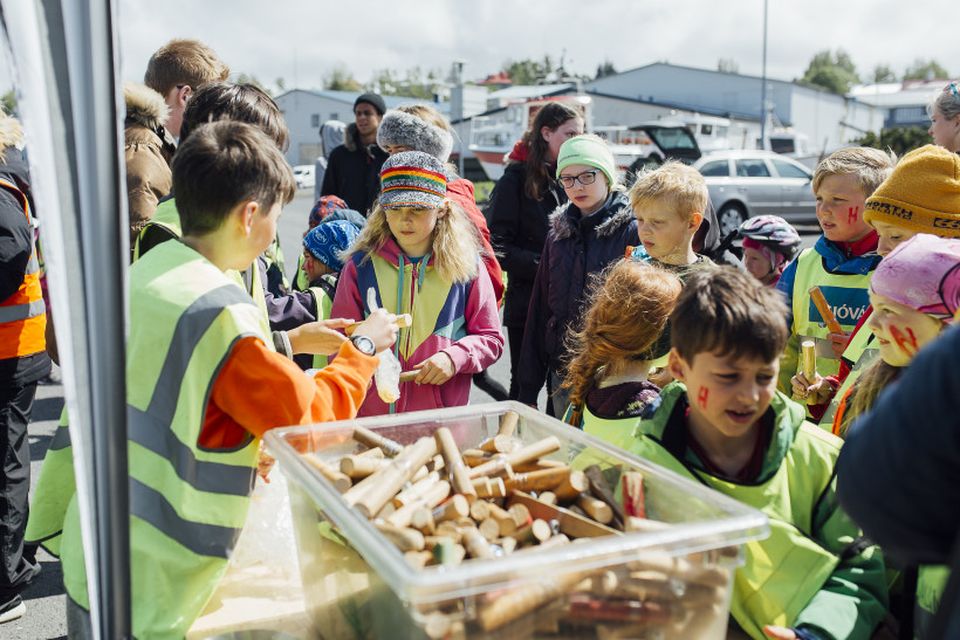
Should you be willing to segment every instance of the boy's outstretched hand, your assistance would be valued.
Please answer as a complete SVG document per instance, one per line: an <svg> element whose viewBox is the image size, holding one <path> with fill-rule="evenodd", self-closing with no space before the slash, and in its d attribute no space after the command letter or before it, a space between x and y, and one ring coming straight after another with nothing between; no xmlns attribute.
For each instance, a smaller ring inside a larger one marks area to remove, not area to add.
<svg viewBox="0 0 960 640"><path fill-rule="evenodd" d="M771 625L768 625L763 628L764 633L767 637L779 640L796 640L797 636L795 632L791 629L783 627Z"/></svg>
<svg viewBox="0 0 960 640"><path fill-rule="evenodd" d="M831 344L831 348L836 358L840 358L845 350L850 337L850 333L829 333L828 338Z"/></svg>
<svg viewBox="0 0 960 640"><path fill-rule="evenodd" d="M340 346L348 339L337 330L345 328L354 321L347 319L331 319L306 323L287 332L293 352L299 354L331 355L337 352Z"/></svg>
<svg viewBox="0 0 960 640"><path fill-rule="evenodd" d="M397 338L399 328L397 322L397 316L382 309L375 309L370 314L361 324L357 325L352 335L357 336L366 336L374 342L377 354L393 345ZM350 320L342 320L344 328L353 322Z"/></svg>
<svg viewBox="0 0 960 640"><path fill-rule="evenodd" d="M446 382L455 375L456 369L452 359L447 353L440 351L429 358L414 366L415 369L419 369L419 373L413 381L417 384L427 384L440 385Z"/></svg>

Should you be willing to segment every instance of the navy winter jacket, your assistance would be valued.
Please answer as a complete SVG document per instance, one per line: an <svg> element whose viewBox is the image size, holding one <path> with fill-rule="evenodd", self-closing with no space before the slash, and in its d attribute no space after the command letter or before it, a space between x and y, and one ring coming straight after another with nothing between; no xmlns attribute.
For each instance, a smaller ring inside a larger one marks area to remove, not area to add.
<svg viewBox="0 0 960 640"><path fill-rule="evenodd" d="M624 257L627 246L638 243L637 223L625 192L613 192L602 209L584 218L577 207L570 203L561 206L550 217L550 228L540 261L530 300L519 367L519 401L534 404L549 371L559 371L566 355L563 341L568 328L579 321L590 276L601 271L610 264Z"/></svg>

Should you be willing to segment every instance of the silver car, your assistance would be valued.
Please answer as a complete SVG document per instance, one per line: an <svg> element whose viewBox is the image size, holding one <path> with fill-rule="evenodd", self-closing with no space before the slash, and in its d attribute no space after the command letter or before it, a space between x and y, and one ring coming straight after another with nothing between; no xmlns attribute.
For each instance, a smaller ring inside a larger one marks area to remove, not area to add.
<svg viewBox="0 0 960 640"><path fill-rule="evenodd" d="M705 178L712 203L716 210L722 237L734 230L744 221L753 216L769 214L778 215L792 222L815 222L815 198L812 191L812 174L807 167L791 159L773 152L758 150L735 150L716 152L703 157L693 164Z"/></svg>

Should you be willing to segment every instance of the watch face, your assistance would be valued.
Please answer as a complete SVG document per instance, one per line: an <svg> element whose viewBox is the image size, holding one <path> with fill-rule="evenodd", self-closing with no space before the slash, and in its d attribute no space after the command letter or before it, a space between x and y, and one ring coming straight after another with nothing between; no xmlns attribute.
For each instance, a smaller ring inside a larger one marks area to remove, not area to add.
<svg viewBox="0 0 960 640"><path fill-rule="evenodd" d="M375 346L372 340L366 336L354 336L351 340L356 348L363 353L367 355L374 355L375 351Z"/></svg>

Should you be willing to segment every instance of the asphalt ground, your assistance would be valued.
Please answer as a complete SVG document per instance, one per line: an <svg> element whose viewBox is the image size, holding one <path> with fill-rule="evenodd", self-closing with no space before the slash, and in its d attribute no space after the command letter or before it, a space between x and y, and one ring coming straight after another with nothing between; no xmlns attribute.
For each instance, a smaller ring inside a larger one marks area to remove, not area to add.
<svg viewBox="0 0 960 640"><path fill-rule="evenodd" d="M22 595L28 610L21 619L0 625L0 640L44 640L66 638L65 603L60 564L56 559L42 551L37 555L43 569ZM63 402L63 387L59 384L39 386L29 429L29 437L31 456L31 484L35 483L48 444L56 428ZM293 201L286 206L280 220L279 229L288 275L293 275L301 249L302 234L306 230L309 211L313 204L312 195L313 189L300 189ZM509 358L506 346L503 357L489 369L493 379L505 387L509 387ZM799 227L803 238L803 247L812 246L820 230L815 225ZM470 397L471 405L493 400L486 394L473 386ZM540 402L541 410L545 405L545 393L541 393Z"/></svg>

